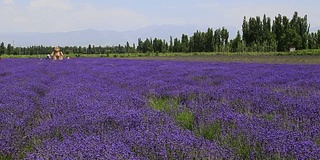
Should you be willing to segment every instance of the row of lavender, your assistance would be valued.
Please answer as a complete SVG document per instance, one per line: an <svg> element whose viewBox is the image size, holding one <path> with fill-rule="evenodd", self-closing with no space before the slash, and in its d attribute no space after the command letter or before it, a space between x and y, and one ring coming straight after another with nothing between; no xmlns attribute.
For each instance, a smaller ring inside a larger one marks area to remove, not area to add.
<svg viewBox="0 0 320 160"><path fill-rule="evenodd" d="M151 61L109 59L73 59L69 61L39 61L31 59L6 59L0 62L0 158L44 158L63 159L67 158L94 159L190 159L195 158L220 159L247 158L264 159L308 159L320 159L320 153L320 106L320 76L319 65L252 64L200 62Z"/></svg>

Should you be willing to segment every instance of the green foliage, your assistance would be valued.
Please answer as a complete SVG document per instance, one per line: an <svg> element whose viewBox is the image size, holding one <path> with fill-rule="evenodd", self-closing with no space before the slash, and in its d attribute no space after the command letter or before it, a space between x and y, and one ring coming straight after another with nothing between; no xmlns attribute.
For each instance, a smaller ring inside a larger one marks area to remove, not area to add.
<svg viewBox="0 0 320 160"><path fill-rule="evenodd" d="M269 121L273 120L274 117L273 114L265 114L264 116L263 114L263 118L266 120L270 120Z"/></svg>
<svg viewBox="0 0 320 160"><path fill-rule="evenodd" d="M169 45L164 39L154 38L146 38L144 41L139 38L137 48L134 43L132 46L127 41L124 45L108 46L95 46L90 44L86 47L78 46L70 46L60 47L62 51L67 54L76 54L80 55L87 54L94 55L99 54L99 57L129 57L125 55L110 56L109 54L138 53L135 55L130 55L130 57L139 56L153 56L155 52L157 57L162 55L159 53L193 53L195 54L209 52L216 52L219 54L223 54L231 52L236 54L246 52L256 52L256 54L264 54L268 52L287 52L292 47L296 48L296 50L315 49L320 48L320 30L315 33L309 33L310 26L307 20L307 14L303 17L299 17L297 12L294 12L292 19L278 14L273 21L272 19L264 14L262 19L258 16L248 18L244 17L242 25L242 35L239 31L234 39L229 40L229 31L224 27L213 30L212 28L208 28L206 32L196 31L191 35L182 34L181 39L170 36ZM41 46L15 47L9 44L5 48L5 44L2 42L0 46L0 56L5 54L10 55L27 55L31 56L36 55L45 55L50 54L53 50L53 46ZM139 53L148 53L143 55ZM289 53L293 55L297 53ZM107 56L103 56L103 54L107 54Z"/></svg>
<svg viewBox="0 0 320 160"><path fill-rule="evenodd" d="M33 144L28 143L28 144L23 145L20 151L18 156L20 160L21 159L24 159L27 153L31 153L31 152L35 151L35 145Z"/></svg>
<svg viewBox="0 0 320 160"><path fill-rule="evenodd" d="M13 160L12 155L4 155L0 154L0 160L12 160L12 158Z"/></svg>
<svg viewBox="0 0 320 160"><path fill-rule="evenodd" d="M184 52L189 52L189 39L187 35L183 34L182 33L181 44L181 51Z"/></svg>
<svg viewBox="0 0 320 160"><path fill-rule="evenodd" d="M177 38L174 39L173 52L182 52L182 48L180 40Z"/></svg>
<svg viewBox="0 0 320 160"><path fill-rule="evenodd" d="M200 136L208 140L216 142L223 147L227 148L231 148L233 153L234 153L241 159L250 159L253 152L255 159L262 159L266 157L265 153L263 151L263 143L251 144L248 138L241 131L236 134L232 131L237 130L237 124L233 122L228 122L220 120L214 121L209 124L200 124L196 122L196 118L192 111L185 106L181 105L181 97L150 97L149 100L149 104L153 109L167 113L170 116L184 129L187 129L193 131L195 135ZM277 153L270 156L274 159L281 159L283 158L288 159L293 158L288 156L282 157ZM266 114L261 117L267 120L273 120L273 114ZM191 94L185 97L189 100L195 100L195 97L200 95ZM314 139L315 143L319 145L319 139ZM140 148L133 149L139 153Z"/></svg>
<svg viewBox="0 0 320 160"><path fill-rule="evenodd" d="M188 110L184 110L183 112L179 113L176 117L177 122L179 122L183 127L183 128L191 130L193 129L194 118L193 113Z"/></svg>
<svg viewBox="0 0 320 160"><path fill-rule="evenodd" d="M243 159L250 159L250 152L254 150L254 146L250 146L252 145L247 141L245 137L240 135L234 137L230 135L229 134L228 141L228 145L235 150L236 154L240 156L242 160Z"/></svg>
<svg viewBox="0 0 320 160"><path fill-rule="evenodd" d="M168 97L156 98L154 97L149 99L149 103L152 108L159 111L164 111L170 114L174 115L176 114L179 103L179 98L173 97Z"/></svg>
<svg viewBox="0 0 320 160"><path fill-rule="evenodd" d="M156 98L154 97L149 99L149 103L152 108L158 111L163 111L174 117L177 123L178 123L185 129L192 130L193 128L194 120L194 116L192 112L187 109L185 109L181 112L178 113L178 107L181 106L180 103L180 98L178 97L166 97Z"/></svg>
<svg viewBox="0 0 320 160"><path fill-rule="evenodd" d="M0 45L0 56L6 53L6 49L4 44L3 41Z"/></svg>
<svg viewBox="0 0 320 160"><path fill-rule="evenodd" d="M220 136L222 129L221 124L217 122L214 122L213 124L205 126L201 129L200 133L204 138L212 141L213 140L218 140Z"/></svg>
<svg viewBox="0 0 320 160"><path fill-rule="evenodd" d="M147 39L143 42L143 40L142 42L140 38L138 41L138 52L146 53L149 52L153 52L153 48L154 48L152 43L152 39L145 38Z"/></svg>
<svg viewBox="0 0 320 160"><path fill-rule="evenodd" d="M295 12L291 20L288 17L280 15L276 16L271 27L271 19L265 15L264 16L262 22L259 16L255 17L256 18L252 17L247 21L246 17L244 17L242 28L243 34L243 40L247 47L249 47L253 52L270 51L289 51L289 48L294 47L297 49L306 49L308 43L309 27L307 20L307 16L299 17L297 12ZM318 39L314 35L313 40ZM317 47L314 44L313 47ZM315 44L316 42L312 42Z"/></svg>
<svg viewBox="0 0 320 160"><path fill-rule="evenodd" d="M166 99L161 98L157 99L153 99L153 98L149 100L149 102L152 108L159 111L162 111L167 110L165 109L169 107L167 103Z"/></svg>
<svg viewBox="0 0 320 160"><path fill-rule="evenodd" d="M316 144L320 146L320 137L318 137L315 141Z"/></svg>
<svg viewBox="0 0 320 160"><path fill-rule="evenodd" d="M241 46L242 48L241 43L242 43L241 41L241 37L239 31L237 33L237 37L234 39L230 41L231 48L230 49L231 52L240 52L242 51Z"/></svg>

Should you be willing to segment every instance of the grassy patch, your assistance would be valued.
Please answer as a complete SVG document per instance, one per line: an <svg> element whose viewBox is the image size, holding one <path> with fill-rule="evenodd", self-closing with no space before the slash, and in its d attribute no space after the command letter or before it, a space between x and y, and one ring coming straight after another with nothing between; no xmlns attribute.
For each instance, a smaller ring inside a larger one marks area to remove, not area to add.
<svg viewBox="0 0 320 160"><path fill-rule="evenodd" d="M230 130L235 130L237 126L233 123L215 121L211 124L201 127L200 134L203 137L208 140L212 141L214 140L218 142L223 146L228 148L228 147L232 148L233 152L241 159L250 159L251 152L253 151L260 154L255 155L255 157L262 157L261 151L261 147L257 145L258 146L251 145L244 135L240 133L235 135L230 131L226 131L228 132L223 131L222 125L224 125Z"/></svg>
<svg viewBox="0 0 320 160"><path fill-rule="evenodd" d="M168 113L173 116L177 114L177 112L179 104L180 98L174 97L166 97L156 98L154 97L149 99L149 103L152 108L158 111L164 111Z"/></svg>
<svg viewBox="0 0 320 160"><path fill-rule="evenodd" d="M263 119L270 121L272 121L274 117L273 114L264 114L263 117Z"/></svg>
<svg viewBox="0 0 320 160"><path fill-rule="evenodd" d="M25 142L21 145L18 153L17 154L17 158L20 159L25 159L26 155L29 153L31 153L35 151L36 150L36 146L42 145L42 138L40 137L32 137L34 138L29 138L25 139Z"/></svg>
<svg viewBox="0 0 320 160"><path fill-rule="evenodd" d="M188 129L191 130L193 129L194 119L193 113L187 109L185 109L181 112L178 111L180 105L181 98L177 97L168 97L154 98L154 97L149 99L149 103L150 105L154 110L166 112L166 113L175 118L175 121L179 123L184 129Z"/></svg>
<svg viewBox="0 0 320 160"><path fill-rule="evenodd" d="M318 137L315 141L316 144L319 145L320 145L320 137Z"/></svg>
<svg viewBox="0 0 320 160"><path fill-rule="evenodd" d="M320 60L319 62L320 56L318 55L301 55L277 54L258 54L260 53L252 54L248 53L238 54L232 53L234 54L217 54L211 53L213 54L203 54L195 55L191 54L187 55L188 54L182 54L178 56L169 56L147 57L141 57L137 59L153 59L160 60L189 61L203 61L224 62L231 62L252 63L261 63L282 64L319 64Z"/></svg>
<svg viewBox="0 0 320 160"><path fill-rule="evenodd" d="M54 130L53 134L51 135L59 141L62 142L64 138L63 137L63 133L62 135L61 131L57 130Z"/></svg>
<svg viewBox="0 0 320 160"><path fill-rule="evenodd" d="M4 155L0 154L0 160L12 160L13 159L12 155Z"/></svg>
<svg viewBox="0 0 320 160"><path fill-rule="evenodd" d="M113 58L123 58L152 59L175 60L181 60L204 61L240 62L277 63L288 63L319 64L320 49L315 50L301 50L294 52L204 52L182 53L123 53L119 54L117 53L95 54L73 54L75 53L66 54L65 57L70 56L68 57L75 58L75 57L90 58L104 57ZM7 55L5 54L0 57L5 58L38 58L39 54L27 55ZM43 58L47 55L41 54L40 56Z"/></svg>
<svg viewBox="0 0 320 160"><path fill-rule="evenodd" d="M155 99L157 98L151 98L149 101L151 107L156 110L159 111L164 111L168 109L169 107L167 103L167 100L163 98Z"/></svg>
<svg viewBox="0 0 320 160"><path fill-rule="evenodd" d="M175 117L177 122L182 125L183 128L191 130L193 129L194 119L193 113L187 110L184 110L184 111L180 113Z"/></svg>
<svg viewBox="0 0 320 160"><path fill-rule="evenodd" d="M228 135L228 145L235 151L237 155L239 155L241 159L250 159L250 154L253 149L254 149L252 145L246 140L245 136L239 135L238 135L234 137L230 135Z"/></svg>
<svg viewBox="0 0 320 160"><path fill-rule="evenodd" d="M152 108L158 111L164 112L173 117L176 123L184 129L192 131L195 135L200 136L210 141L215 141L223 147L226 148L231 148L234 154L241 159L248 159L252 158L252 156L256 159L264 159L271 156L267 155L263 152L263 145L258 143L256 144L251 144L249 139L245 135L242 131L237 130L237 124L233 122L228 122L220 120L217 120L207 124L199 124L196 120L194 113L186 106L182 105L183 98L170 97L160 98L156 98L154 97L149 99L149 103ZM243 102L239 100L230 104L236 111L248 116L252 114L250 110L247 110ZM186 100L196 101L199 95L191 94L192 95L186 96ZM267 120L273 120L274 116L273 114L264 114L260 117ZM272 157L279 157L276 154Z"/></svg>
<svg viewBox="0 0 320 160"><path fill-rule="evenodd" d="M31 152L35 151L35 145L31 143L26 143L28 144L23 145L19 152L18 157L20 159L25 159L25 157L27 153L31 153Z"/></svg>
<svg viewBox="0 0 320 160"><path fill-rule="evenodd" d="M218 140L220 137L220 136L222 129L221 124L220 124L217 122L214 123L210 125L205 126L201 129L200 134L206 139L210 140L210 141L214 140Z"/></svg>

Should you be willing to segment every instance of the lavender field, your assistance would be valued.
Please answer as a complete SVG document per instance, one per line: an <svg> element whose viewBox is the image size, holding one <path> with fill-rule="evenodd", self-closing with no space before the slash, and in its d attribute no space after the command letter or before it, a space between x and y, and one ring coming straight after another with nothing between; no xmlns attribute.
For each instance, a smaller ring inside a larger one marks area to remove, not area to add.
<svg viewBox="0 0 320 160"><path fill-rule="evenodd" d="M320 159L320 65L304 64L229 63L155 60L137 60L90 58L81 58L61 61L51 61L31 59L4 59L0 61L0 159L188 159Z"/></svg>

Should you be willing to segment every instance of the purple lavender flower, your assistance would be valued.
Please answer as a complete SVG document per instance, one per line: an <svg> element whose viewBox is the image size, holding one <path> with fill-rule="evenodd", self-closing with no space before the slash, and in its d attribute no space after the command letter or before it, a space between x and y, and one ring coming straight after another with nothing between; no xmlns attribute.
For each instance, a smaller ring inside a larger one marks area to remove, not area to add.
<svg viewBox="0 0 320 160"><path fill-rule="evenodd" d="M110 59L88 59L81 58L68 61L39 61L32 59L5 59L0 62L0 158L26 159L250 159L320 159L320 79L319 65L260 64L203 62L165 61Z"/></svg>

